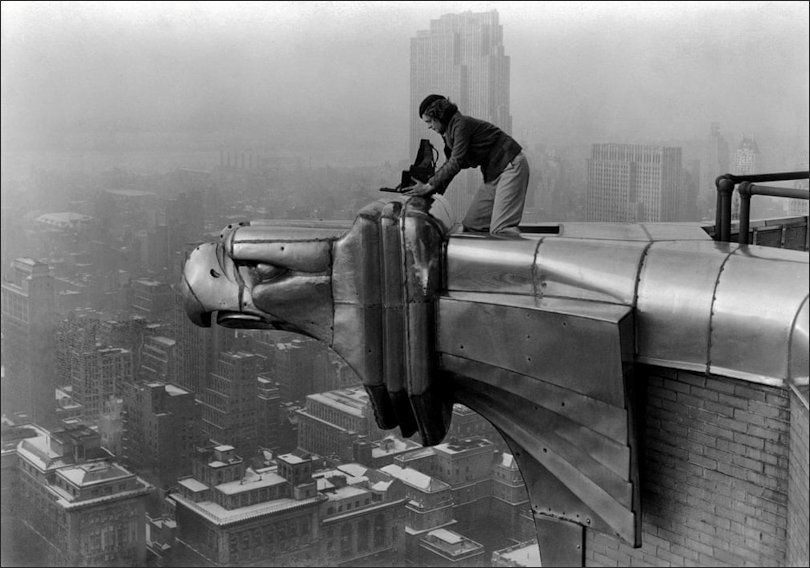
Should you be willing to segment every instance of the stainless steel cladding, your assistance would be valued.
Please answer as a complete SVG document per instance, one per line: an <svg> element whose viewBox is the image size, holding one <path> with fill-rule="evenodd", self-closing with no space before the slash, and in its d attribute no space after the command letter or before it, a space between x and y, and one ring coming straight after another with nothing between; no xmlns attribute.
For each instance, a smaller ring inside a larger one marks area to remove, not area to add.
<svg viewBox="0 0 810 568"><path fill-rule="evenodd" d="M188 316L199 325L210 325L214 312L221 325L253 328L272 327L297 331L324 341L351 365L365 385L380 428L398 427L406 437L418 430L425 445L438 444L446 434L453 402L461 402L482 414L503 434L521 468L537 518L552 519L615 534L640 546L641 514L635 398L638 365L662 366L777 386L808 383L808 255L803 252L715 242L697 226L685 224L626 225L587 223L559 224L544 233L526 234L518 240L449 233L454 223L446 201L399 196L365 206L351 226L307 226L259 222L228 226L216 242L198 246L186 261L182 285ZM574 536L563 546L576 557L578 542Z"/></svg>
<svg viewBox="0 0 810 568"><path fill-rule="evenodd" d="M447 246L447 296L461 292L525 296L536 302L554 297L623 305L633 308L636 315L635 362L717 374L779 386L790 377L806 382L807 371L800 354L806 331L806 309L801 310L808 297L808 254L797 251L714 242L707 236L698 239L691 226L671 225L659 231L647 224L644 231L633 231L634 226L583 224L570 231L563 226L558 235L529 238L516 242L453 235ZM614 240L618 232L623 232L632 240ZM663 240L652 240L656 232L667 237ZM588 226L596 237L588 238ZM678 239L679 226L684 234Z"/></svg>

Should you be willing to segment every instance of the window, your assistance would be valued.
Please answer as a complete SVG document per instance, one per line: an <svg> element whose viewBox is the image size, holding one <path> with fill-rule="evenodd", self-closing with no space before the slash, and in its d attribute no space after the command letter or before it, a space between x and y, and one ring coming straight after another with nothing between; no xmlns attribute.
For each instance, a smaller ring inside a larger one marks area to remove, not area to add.
<svg viewBox="0 0 810 568"><path fill-rule="evenodd" d="M374 520L374 547L379 548L385 545L385 520L383 514L378 514Z"/></svg>
<svg viewBox="0 0 810 568"><path fill-rule="evenodd" d="M350 524L346 523L341 528L341 535L340 539L341 543L341 555L346 556L350 555L352 551L351 540L351 528Z"/></svg>

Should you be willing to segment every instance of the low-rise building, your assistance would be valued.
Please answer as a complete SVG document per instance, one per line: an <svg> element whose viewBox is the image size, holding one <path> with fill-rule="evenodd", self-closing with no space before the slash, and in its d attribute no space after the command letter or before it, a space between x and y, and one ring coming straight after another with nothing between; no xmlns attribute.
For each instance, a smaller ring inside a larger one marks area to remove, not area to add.
<svg viewBox="0 0 810 568"><path fill-rule="evenodd" d="M405 507L406 497L402 482L378 470L367 468L359 464L347 464L316 474L319 493L328 498L321 505L321 552L324 565L383 565L396 561L404 546Z"/></svg>
<svg viewBox="0 0 810 568"><path fill-rule="evenodd" d="M542 566L540 552L536 538L534 538L493 552L492 555L490 565L494 567L538 567Z"/></svg>
<svg viewBox="0 0 810 568"><path fill-rule="evenodd" d="M307 456L288 454L277 456L277 466L256 469L247 468L242 458L236 455L233 446L222 445L206 450L195 462L194 475L178 480L178 490L168 496L175 504L175 518L177 525L176 554L194 563L216 566L247 566L272 558L274 563L282 565L317 563L320 544L318 540L320 504L328 499L318 493L312 475L312 460Z"/></svg>
<svg viewBox="0 0 810 568"><path fill-rule="evenodd" d="M20 485L13 497L27 506L16 508L21 520L47 543L49 564L71 566L128 565L142 565L146 558L145 533L145 502L153 487L113 461L109 452L101 448L99 435L85 426L77 426L23 440L17 447Z"/></svg>
<svg viewBox="0 0 810 568"><path fill-rule="evenodd" d="M421 537L419 544L419 561L417 565L438 567L451 566L463 566L468 567L485 566L485 551L484 546L477 542L446 528L440 528L431 531Z"/></svg>
<svg viewBox="0 0 810 568"><path fill-rule="evenodd" d="M372 442L384 438L386 433L377 426L367 393L362 386L358 386L308 395L304 408L297 411L298 419L298 447L305 451L340 460L344 462L354 461L353 443L361 437Z"/></svg>

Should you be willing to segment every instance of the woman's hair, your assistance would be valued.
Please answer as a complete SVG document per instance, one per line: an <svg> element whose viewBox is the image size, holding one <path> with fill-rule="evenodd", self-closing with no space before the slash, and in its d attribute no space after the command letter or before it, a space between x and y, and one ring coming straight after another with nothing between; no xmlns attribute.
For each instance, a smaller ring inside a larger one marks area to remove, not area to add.
<svg viewBox="0 0 810 568"><path fill-rule="evenodd" d="M447 124L451 117L458 111L458 107L448 99L444 97L433 99L428 103L421 112L420 116L427 116L436 119L443 124Z"/></svg>

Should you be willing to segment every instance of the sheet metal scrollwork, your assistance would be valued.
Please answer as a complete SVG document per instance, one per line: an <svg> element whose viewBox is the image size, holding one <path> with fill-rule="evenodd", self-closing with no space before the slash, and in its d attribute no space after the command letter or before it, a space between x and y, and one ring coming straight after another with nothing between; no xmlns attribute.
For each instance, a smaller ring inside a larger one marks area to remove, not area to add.
<svg viewBox="0 0 810 568"><path fill-rule="evenodd" d="M806 253L713 242L698 225L569 223L512 240L450 233L453 217L445 200L396 197L365 206L350 226L256 222L227 226L217 242L199 245L187 259L182 283L186 312L197 325L219 324L234 327L287 329L315 337L332 347L358 373L370 396L379 427L400 429L406 437L418 430L426 446L441 442L448 428L453 402L462 402L484 416L504 435L520 466L539 525L551 527L559 539L559 562L577 561L581 535L571 525L612 533L639 547L641 512L636 424L636 369L640 364L702 372L773 385L808 384L808 262Z"/></svg>
<svg viewBox="0 0 810 568"><path fill-rule="evenodd" d="M181 286L188 315L197 325L210 326L214 313L218 324L229 327L282 329L308 335L326 343L356 371L369 394L378 426L384 429L399 427L406 438L419 431L424 444L440 443L449 424L452 403L436 379L434 345L434 298L442 289L445 238L453 223L449 207L442 197L431 200L400 197L393 200L378 200L363 208L349 227L336 224L301 226L263 221L230 225L223 230L217 242L201 244L190 253L185 265Z"/></svg>

